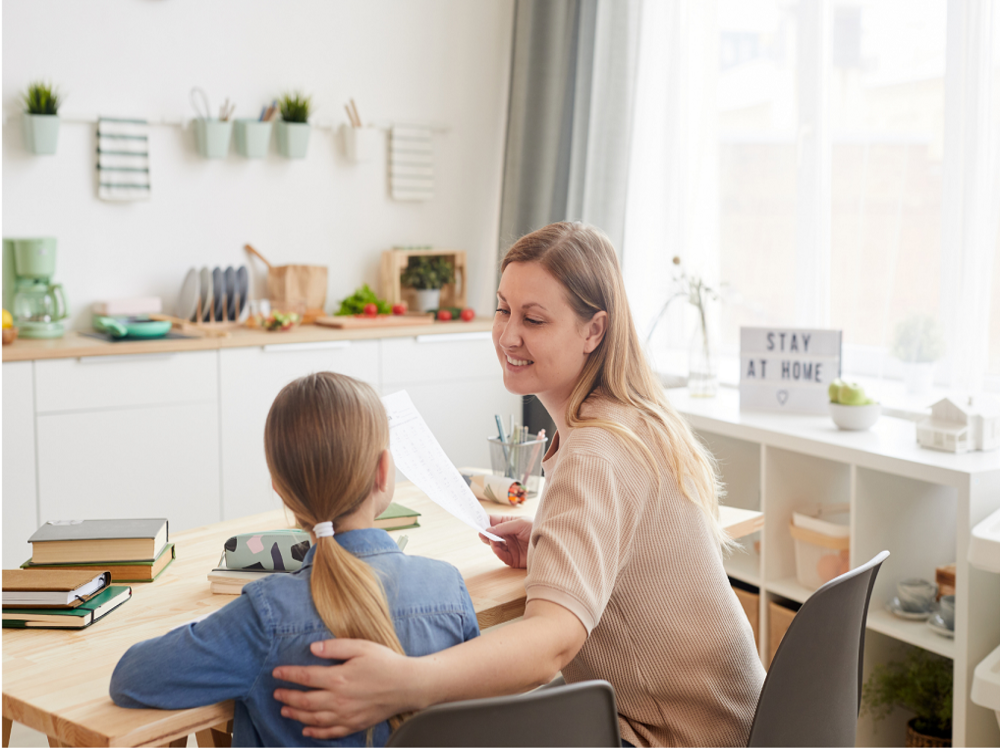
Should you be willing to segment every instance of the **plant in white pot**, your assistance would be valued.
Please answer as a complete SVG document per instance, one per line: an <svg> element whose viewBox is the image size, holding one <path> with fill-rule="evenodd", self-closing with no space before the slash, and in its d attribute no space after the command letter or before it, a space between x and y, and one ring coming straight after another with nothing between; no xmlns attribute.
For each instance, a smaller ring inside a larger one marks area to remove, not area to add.
<svg viewBox="0 0 1000 750"><path fill-rule="evenodd" d="M57 145L60 119L57 111L62 101L60 95L51 84L39 81L29 85L22 97L25 110L23 117L24 138L27 149L34 154L55 154Z"/></svg>
<svg viewBox="0 0 1000 750"><path fill-rule="evenodd" d="M401 284L416 290L418 308L423 312L435 310L440 307L440 293L443 286L455 281L453 264L441 256L418 255L410 257L406 268L400 276Z"/></svg>
<svg viewBox="0 0 1000 750"><path fill-rule="evenodd" d="M922 394L930 391L933 381L934 363L944 354L944 341L939 323L933 316L915 313L900 321L895 327L891 352L892 356L902 361L904 365L904 376L907 392L913 394Z"/></svg>
<svg viewBox="0 0 1000 750"><path fill-rule="evenodd" d="M279 105L281 117L277 125L277 139L279 152L288 158L305 158L307 150L311 127L308 122L308 118L311 112L311 97L297 93L284 95L280 101Z"/></svg>

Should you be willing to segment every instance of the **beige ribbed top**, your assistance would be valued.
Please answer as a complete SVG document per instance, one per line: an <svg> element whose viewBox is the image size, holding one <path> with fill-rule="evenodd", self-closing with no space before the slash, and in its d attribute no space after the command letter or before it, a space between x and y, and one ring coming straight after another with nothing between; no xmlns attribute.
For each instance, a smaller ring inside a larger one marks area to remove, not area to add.
<svg viewBox="0 0 1000 750"><path fill-rule="evenodd" d="M751 627L729 584L718 547L703 511L680 494L676 482L666 479L658 493L643 463L615 435L597 427L574 428L563 445L557 433L543 463L547 476L545 493L533 526L527 561L526 598L556 602L576 614L590 634L584 646L562 673L568 683L597 678L609 681L616 691L621 737L637 746L745 746L765 674L755 649ZM629 427L649 445L653 440L637 411L592 396L584 406L583 416L604 418Z"/></svg>

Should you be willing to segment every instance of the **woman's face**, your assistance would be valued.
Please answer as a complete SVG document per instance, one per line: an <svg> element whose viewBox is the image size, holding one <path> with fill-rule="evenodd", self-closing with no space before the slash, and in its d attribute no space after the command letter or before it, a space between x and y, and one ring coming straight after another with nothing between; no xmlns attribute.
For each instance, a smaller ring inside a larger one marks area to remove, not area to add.
<svg viewBox="0 0 1000 750"><path fill-rule="evenodd" d="M497 295L498 304L493 327L493 341L503 371L505 388L512 393L523 395L535 394L556 406L568 398L581 373L588 356L599 344L605 329L606 313L598 312L591 321L581 322L566 299L566 291L560 282L537 262L508 264L503 273Z"/></svg>

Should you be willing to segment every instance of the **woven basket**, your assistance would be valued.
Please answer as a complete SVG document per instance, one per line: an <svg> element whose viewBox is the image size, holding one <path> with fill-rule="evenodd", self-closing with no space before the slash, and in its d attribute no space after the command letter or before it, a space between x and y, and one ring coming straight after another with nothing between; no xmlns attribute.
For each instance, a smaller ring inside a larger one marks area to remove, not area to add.
<svg viewBox="0 0 1000 750"><path fill-rule="evenodd" d="M950 738L940 738L919 733L913 729L914 718L907 722L906 729L905 747L946 748L952 747L952 742Z"/></svg>

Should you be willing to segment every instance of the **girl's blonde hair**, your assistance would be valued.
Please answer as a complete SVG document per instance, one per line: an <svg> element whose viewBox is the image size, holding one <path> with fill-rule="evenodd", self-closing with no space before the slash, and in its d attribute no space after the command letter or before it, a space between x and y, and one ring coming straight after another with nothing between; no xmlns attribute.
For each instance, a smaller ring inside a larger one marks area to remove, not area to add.
<svg viewBox="0 0 1000 750"><path fill-rule="evenodd" d="M345 375L321 371L298 379L285 386L272 404L265 426L265 456L274 486L299 523L309 530L319 522L332 521L336 529L337 520L355 511L370 494L376 482L380 457L389 444L389 427L385 409L374 389ZM333 537L317 538L311 578L311 594L321 619L337 638L365 639L385 646L401 654L405 653L396 634L382 584L370 566L343 548ZM389 721L394 728L400 724L400 716Z"/></svg>
<svg viewBox="0 0 1000 750"><path fill-rule="evenodd" d="M600 427L616 435L639 454L657 482L662 481L660 466L666 464L684 496L704 510L720 546L729 549L733 544L720 525L718 500L724 493L714 459L665 397L662 386L648 364L632 319L617 255L607 235L595 228L578 222L557 222L524 236L506 252L500 271L512 263L538 262L564 286L567 300L581 322L588 321L599 311L607 312L607 328L601 343L590 353L567 405L566 422L570 428L589 426ZM608 420L582 417L581 410L586 399L597 390L609 399L637 410L651 430L655 444L648 447L630 428Z"/></svg>

